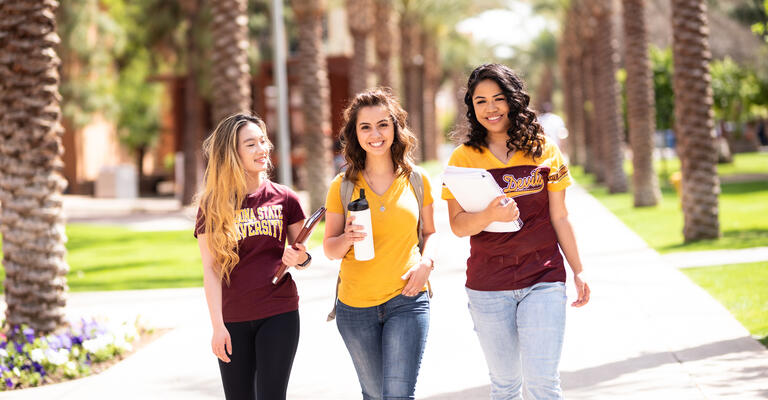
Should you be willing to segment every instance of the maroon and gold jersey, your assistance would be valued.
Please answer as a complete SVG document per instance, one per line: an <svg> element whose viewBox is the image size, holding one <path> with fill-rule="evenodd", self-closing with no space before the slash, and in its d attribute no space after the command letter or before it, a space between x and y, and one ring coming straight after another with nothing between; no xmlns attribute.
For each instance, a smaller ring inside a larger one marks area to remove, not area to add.
<svg viewBox="0 0 768 400"><path fill-rule="evenodd" d="M516 232L481 232L470 237L470 256L467 262L467 287L474 290L488 291L521 289L539 282L565 281L566 275L555 232L550 221L548 191L561 191L571 184L569 171L557 146L545 139L542 156L535 159L520 152L515 152L507 163L500 161L485 147L481 152L464 144L454 150L448 164L452 166L487 169L509 198L514 198L520 211L520 217L524 224L521 230ZM455 199L444 184L441 195L443 199Z"/></svg>

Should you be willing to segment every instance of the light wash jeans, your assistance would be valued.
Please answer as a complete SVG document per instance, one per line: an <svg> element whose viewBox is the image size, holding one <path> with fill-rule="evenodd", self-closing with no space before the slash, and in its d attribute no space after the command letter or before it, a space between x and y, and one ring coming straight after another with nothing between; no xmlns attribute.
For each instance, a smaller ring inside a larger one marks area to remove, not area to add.
<svg viewBox="0 0 768 400"><path fill-rule="evenodd" d="M563 399L558 370L562 349L565 324L566 290L563 282L542 282L523 289L502 291L478 291L466 288L469 300L469 309L489 370L491 382L491 400L522 399L522 387L525 382L526 399L546 400L553 399Z"/></svg>
<svg viewBox="0 0 768 400"><path fill-rule="evenodd" d="M365 400L374 399L414 399L415 387L428 332L430 307L428 293L424 291L413 297L399 295L378 306L361 308L351 307L338 300L336 319L338 328L353 361Z"/></svg>

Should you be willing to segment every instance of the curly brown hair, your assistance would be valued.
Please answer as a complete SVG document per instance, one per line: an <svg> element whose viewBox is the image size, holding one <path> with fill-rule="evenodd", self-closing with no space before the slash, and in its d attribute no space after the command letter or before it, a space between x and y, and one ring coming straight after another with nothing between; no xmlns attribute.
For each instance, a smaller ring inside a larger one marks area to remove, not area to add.
<svg viewBox="0 0 768 400"><path fill-rule="evenodd" d="M368 107L383 106L388 110L394 129L394 139L390 149L391 157L398 176L409 176L414 166L413 153L417 143L417 139L407 126L407 113L402 107L388 88L374 88L357 94L344 111L343 118L343 124L340 134L342 150L347 166L345 178L354 182L359 173L365 169L366 153L359 143L357 136L357 117L361 108Z"/></svg>
<svg viewBox="0 0 768 400"><path fill-rule="evenodd" d="M521 150L527 155L535 158L541 156L543 151L543 130L537 121L535 112L529 108L530 97L525 90L523 82L509 67L499 64L483 64L475 69L469 76L466 93L464 99L467 110L466 114L468 125L454 135L458 142L478 150L488 146L487 138L488 134L486 128L481 125L475 114L472 98L477 84L485 80L493 80L500 87L509 107L508 119L510 120L510 126L507 131L508 139L506 143L508 153L517 150Z"/></svg>

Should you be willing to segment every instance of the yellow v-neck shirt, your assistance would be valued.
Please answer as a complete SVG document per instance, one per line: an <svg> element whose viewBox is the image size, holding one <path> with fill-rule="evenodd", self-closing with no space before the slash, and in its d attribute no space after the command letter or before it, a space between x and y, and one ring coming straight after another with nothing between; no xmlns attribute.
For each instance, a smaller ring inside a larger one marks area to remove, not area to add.
<svg viewBox="0 0 768 400"><path fill-rule="evenodd" d="M420 260L417 231L419 213L417 200L407 176L397 177L386 191L381 195L376 194L368 185L364 178L359 173L351 200L359 199L359 189L363 188L371 210L371 215L375 256L372 260L360 261L355 259L353 246L341 261L339 298L344 304L354 307L372 307L383 303L400 294L406 283L401 277ZM341 214L345 212L341 202L340 189L343 172L331 182L326 201L327 212ZM422 176L424 184L424 206L432 204L431 186L427 175L421 168L415 167Z"/></svg>

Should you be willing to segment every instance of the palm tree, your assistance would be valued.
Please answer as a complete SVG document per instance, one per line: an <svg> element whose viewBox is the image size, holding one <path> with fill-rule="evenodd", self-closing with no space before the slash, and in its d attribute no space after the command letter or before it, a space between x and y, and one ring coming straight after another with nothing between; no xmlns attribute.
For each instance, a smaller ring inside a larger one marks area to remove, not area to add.
<svg viewBox="0 0 768 400"><path fill-rule="evenodd" d="M400 21L401 43L400 50L402 86L402 98L405 108L408 113L408 123L422 144L424 131L423 126L423 111L424 102L423 97L424 89L423 71L424 63L421 41L421 20L416 10L417 4L412 0L402 0L403 5L401 8ZM422 161L421 146L415 154L417 161Z"/></svg>
<svg viewBox="0 0 768 400"><path fill-rule="evenodd" d="M653 168L652 155L654 147L655 115L654 95L648 45L648 35L646 29L644 0L623 0L623 14L625 45L626 68L627 76L626 81L627 107L630 143L632 148L634 204L636 207L657 205L661 197L657 176Z"/></svg>
<svg viewBox="0 0 768 400"><path fill-rule="evenodd" d="M61 194L67 183L60 174L63 151L58 67L60 62L55 50L59 42L54 14L59 4L55 1L12 0L0 2L0 78L0 200L2 207L0 214L0 230L3 240L3 264L6 276L5 281L6 320L10 325L27 324L38 332L49 333L63 323L67 289L66 276L69 268L65 260L65 234Z"/></svg>
<svg viewBox="0 0 768 400"><path fill-rule="evenodd" d="M437 118L436 96L439 89L442 71L441 64L440 55L438 51L438 42L435 33L423 28L422 33L422 40L424 63L422 71L423 87L423 92L422 96L423 102L423 139L421 146L422 160L436 160L438 155L437 153L442 137L438 132L439 128Z"/></svg>
<svg viewBox="0 0 768 400"><path fill-rule="evenodd" d="M589 6L588 0L580 0L575 3L577 18L580 22L577 26L578 42L581 58L580 67L581 75L579 80L581 84L583 96L581 103L577 106L582 112L584 123L584 132L585 154L584 165L586 172L594 175L599 182L604 182L602 160L600 154L600 124L596 121L595 110L597 101L596 87L597 77L595 71L595 52L594 39L596 23Z"/></svg>
<svg viewBox="0 0 768 400"><path fill-rule="evenodd" d="M217 122L229 115L239 112L249 112L251 108L251 83L250 68L248 62L248 53L247 0L209 0L212 17L211 35L213 40L212 53L212 67L211 80L213 119Z"/></svg>
<svg viewBox="0 0 768 400"><path fill-rule="evenodd" d="M709 69L710 52L708 38L707 5L706 0L672 0L673 45L674 63L673 85L675 96L675 132L677 140L682 172L682 205L684 217L684 225L683 234L686 241L719 237L718 204L719 182L716 168L717 158L717 149L714 132L713 109L713 99Z"/></svg>
<svg viewBox="0 0 768 400"><path fill-rule="evenodd" d="M582 74L581 67L582 48L579 44L578 29L578 17L574 6L570 5L565 16L565 22L558 52L561 72L563 79L564 100L569 132L568 142L570 149L570 163L576 165L584 165L585 158L584 115L583 109L584 97L581 78Z"/></svg>
<svg viewBox="0 0 768 400"><path fill-rule="evenodd" d="M182 194L181 202L185 205L191 204L195 195L198 191L198 183L202 181L203 162L201 148L203 136L203 107L198 80L201 73L201 45L199 35L193 27L198 26L202 18L201 6L201 0L181 0L180 4L188 26L186 34L186 52L184 61L186 65L186 76L184 82L184 112L187 117L184 121L183 130L183 157L184 155Z"/></svg>
<svg viewBox="0 0 768 400"><path fill-rule="evenodd" d="M368 87L367 81L368 73L368 51L367 40L374 23L374 7L373 0L346 0L347 21L353 40L354 51L351 62L350 81L350 91L352 96L364 90Z"/></svg>
<svg viewBox="0 0 768 400"><path fill-rule="evenodd" d="M544 30L538 36L533 39L528 53L532 64L539 64L539 74L537 84L535 88L535 95L534 106L536 110L543 110L546 103L552 104L552 97L555 87L555 70L558 56L557 41L554 34L548 30Z"/></svg>
<svg viewBox="0 0 768 400"><path fill-rule="evenodd" d="M420 138L421 150L419 155L424 160L436 159L438 147L442 140L437 121L436 96L443 76L447 76L440 53L449 47L450 33L464 16L499 5L492 1L457 0L448 2L437 0L401 0L401 30L403 34L402 47L403 77L406 94L406 107L411 119L411 125Z"/></svg>
<svg viewBox="0 0 768 400"><path fill-rule="evenodd" d="M378 79L378 85L394 89L398 86L395 83L395 74L392 56L394 49L397 45L399 32L395 28L395 16L393 0L375 0L375 14L377 22L377 28L373 30L374 34L376 55L376 71Z"/></svg>
<svg viewBox="0 0 768 400"><path fill-rule="evenodd" d="M597 52L597 69L599 77L597 104L599 112L598 122L601 126L601 158L603 159L606 182L610 193L622 193L628 190L627 180L623 168L623 139L624 133L623 124L618 103L620 88L616 79L617 65L617 45L612 22L614 11L613 0L595 0L593 9L597 22L596 48Z"/></svg>
<svg viewBox="0 0 768 400"><path fill-rule="evenodd" d="M300 81L302 97L302 110L305 129L303 143L305 148L314 155L307 158L305 167L309 184L310 201L312 210L324 204L329 181L332 173L330 169L333 164L331 155L330 94L326 57L323 50L322 31L323 18L326 8L326 0L293 0L292 4L298 30L299 47L298 52L299 65L301 66Z"/></svg>

